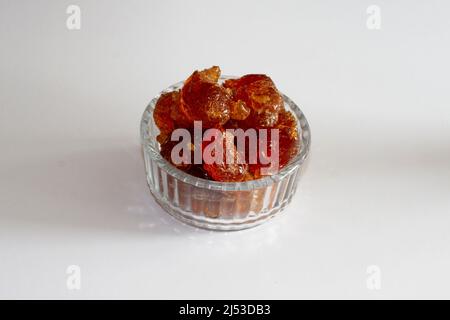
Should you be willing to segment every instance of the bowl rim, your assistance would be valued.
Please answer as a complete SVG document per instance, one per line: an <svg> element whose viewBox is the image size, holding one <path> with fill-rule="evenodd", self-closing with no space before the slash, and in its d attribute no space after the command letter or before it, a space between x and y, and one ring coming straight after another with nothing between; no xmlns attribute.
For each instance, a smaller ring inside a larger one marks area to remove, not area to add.
<svg viewBox="0 0 450 320"><path fill-rule="evenodd" d="M280 92L284 102L295 115L299 126L299 132L301 139L300 150L292 160L284 167L275 174L258 179L241 182L222 182L205 179L193 176L175 167L159 154L159 150L154 150L153 144L156 142L156 137L149 133L149 122L153 120L153 111L157 101L162 94L179 89L184 85L184 80L170 86L162 91L149 102L142 116L140 128L141 134L141 142L144 152L157 164L160 169L174 178L197 187L213 190L232 191L245 191L268 187L282 180L301 167L309 154L311 142L311 132L309 124L302 110L287 96ZM235 76L222 75L219 80L221 82L225 80L239 78Z"/></svg>

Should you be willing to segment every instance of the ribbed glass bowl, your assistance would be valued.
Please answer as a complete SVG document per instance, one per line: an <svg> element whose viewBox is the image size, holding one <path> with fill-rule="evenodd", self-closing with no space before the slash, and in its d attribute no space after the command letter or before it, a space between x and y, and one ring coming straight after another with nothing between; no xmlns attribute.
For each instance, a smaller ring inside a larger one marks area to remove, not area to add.
<svg viewBox="0 0 450 320"><path fill-rule="evenodd" d="M277 174L256 180L241 182L219 182L202 179L188 174L176 168L160 155L160 149L159 144L156 140L159 131L153 119L153 113L156 102L162 93L178 90L184 85L182 81L167 88L150 101L143 115L141 123L141 140L143 148L147 180L151 193L163 209L176 218L186 223L197 227L214 230L238 230L253 227L271 218L284 209L290 202L296 191L302 165L309 152L311 138L309 125L304 115L297 105L286 96L282 94L286 110L292 111L298 121L300 149L297 155L282 169ZM222 76L220 81L236 77Z"/></svg>

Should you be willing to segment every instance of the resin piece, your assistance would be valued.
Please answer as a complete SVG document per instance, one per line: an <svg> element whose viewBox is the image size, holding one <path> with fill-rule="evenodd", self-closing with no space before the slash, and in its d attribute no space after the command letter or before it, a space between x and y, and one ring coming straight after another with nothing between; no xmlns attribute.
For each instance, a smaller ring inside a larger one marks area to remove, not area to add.
<svg viewBox="0 0 450 320"><path fill-rule="evenodd" d="M230 133L224 131L222 135L223 153L223 157L219 164L215 162L210 164L204 163L203 167L210 177L217 181L230 182L239 182L245 180L248 176L248 165L244 163L240 163L241 161L241 155L237 151L234 145L234 136ZM217 143L214 141L212 142L205 142L204 145L208 145L211 143ZM216 156L213 151L211 156ZM227 158L227 153L230 155Z"/></svg>
<svg viewBox="0 0 450 320"><path fill-rule="evenodd" d="M220 126L226 123L230 118L230 105L232 101L229 91L217 83L220 73L220 69L215 67L201 71L196 71L186 80L181 92L181 110L189 121L202 121L203 127L209 127Z"/></svg>
<svg viewBox="0 0 450 320"><path fill-rule="evenodd" d="M185 160L181 163L177 164L173 162L172 155L172 149L180 142L176 141L166 140L165 142L161 144L160 154L169 162L176 167L181 170L186 171L190 169L192 165L191 164L191 159L193 152L193 148L191 148L191 151L189 155L184 155L180 153L180 157L181 157L185 156Z"/></svg>
<svg viewBox="0 0 450 320"><path fill-rule="evenodd" d="M231 103L230 108L230 118L234 120L245 120L250 114L250 110L247 106L245 102L241 100L239 100Z"/></svg>
<svg viewBox="0 0 450 320"><path fill-rule="evenodd" d="M280 156L279 161L279 165L280 169L284 167L297 153L299 148L299 141L297 123L295 116L289 111L283 110L279 112L279 119L276 128L279 129L279 152Z"/></svg>
<svg viewBox="0 0 450 320"><path fill-rule="evenodd" d="M271 79L267 75L250 74L237 79L232 79L224 82L224 86L232 91L233 100L238 101L243 101L251 111L250 115L246 118L245 125L248 127L272 127L277 123L279 110L283 109L284 105L283 100L275 85Z"/></svg>
<svg viewBox="0 0 450 320"><path fill-rule="evenodd" d="M213 66L213 67L206 69L205 69L201 71L196 71L198 72L198 76L200 77L202 81L213 83L217 83L220 77L221 71L219 67L217 66Z"/></svg>
<svg viewBox="0 0 450 320"><path fill-rule="evenodd" d="M156 124L160 130L160 135L158 135L157 139L159 143L163 143L170 138L172 131L177 128L189 128L193 123L187 119L181 111L180 100L180 91L173 91L161 95L156 104L153 116Z"/></svg>
<svg viewBox="0 0 450 320"><path fill-rule="evenodd" d="M275 126L278 120L278 112L271 110L264 110L263 112L257 113L253 111L251 113L245 120L244 122L244 126L248 128L252 127L257 128L269 128Z"/></svg>
<svg viewBox="0 0 450 320"><path fill-rule="evenodd" d="M279 111L277 124L273 128L279 130L279 139L278 143L279 157L279 169L282 169L297 153L299 149L299 144L297 122L295 116L289 111L283 109ZM265 167L261 163L259 157L258 159L258 163L254 164L249 164L249 172L257 179L261 177L261 168ZM268 133L268 141L267 156L270 157L274 146L272 144L270 130ZM258 148L258 154L261 155L261 154Z"/></svg>
<svg viewBox="0 0 450 320"><path fill-rule="evenodd" d="M192 123L184 114L181 109L181 105L180 96L178 93L178 98L177 103L172 104L170 112L170 116L173 121L174 121L175 125L175 129L178 128L188 128L192 127Z"/></svg>
<svg viewBox="0 0 450 320"><path fill-rule="evenodd" d="M173 106L179 103L179 92L169 92L161 95L156 104L155 109L153 113L154 120L160 131L160 133L157 138L159 143L164 143L168 138L172 131L174 130L175 126L174 120L171 117L171 110Z"/></svg>
<svg viewBox="0 0 450 320"><path fill-rule="evenodd" d="M271 79L267 76L262 74L248 74L236 79L229 79L227 80L223 83L224 87L232 89L234 91L238 89L239 88L243 88L248 85L254 82L264 80Z"/></svg>
<svg viewBox="0 0 450 320"><path fill-rule="evenodd" d="M292 140L294 140L298 139L298 134L297 121L294 115L289 111L283 109L279 112L278 117L278 121L276 126L280 131L280 135L286 136L288 138Z"/></svg>
<svg viewBox="0 0 450 320"><path fill-rule="evenodd" d="M212 180L211 178L205 170L202 165L195 164L191 166L191 168L186 172L196 177L208 180Z"/></svg>

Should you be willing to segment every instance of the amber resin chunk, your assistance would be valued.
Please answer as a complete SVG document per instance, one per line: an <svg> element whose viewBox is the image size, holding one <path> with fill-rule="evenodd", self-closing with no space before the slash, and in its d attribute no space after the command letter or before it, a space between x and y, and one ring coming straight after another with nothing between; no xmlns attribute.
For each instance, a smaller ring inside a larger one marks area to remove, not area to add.
<svg viewBox="0 0 450 320"><path fill-rule="evenodd" d="M230 110L231 110L230 114L230 118L234 120L244 120L249 116L251 111L245 102L241 100L236 100L238 101L233 101L230 106Z"/></svg>
<svg viewBox="0 0 450 320"><path fill-rule="evenodd" d="M220 163L215 162L210 164L204 163L203 167L210 177L217 181L237 182L245 180L247 178L248 170L248 165L244 163L240 163L241 161L241 155L238 153L234 144L234 137L230 132L223 131L221 136L222 140L223 149L226 150L222 153L222 157L217 157L222 160ZM213 143L221 143L214 141L212 142L204 142L205 147ZM211 153L212 156L216 156L214 149Z"/></svg>
<svg viewBox="0 0 450 320"><path fill-rule="evenodd" d="M297 123L295 116L290 112L285 110L281 110L279 114L279 118L276 127L279 131L279 165L280 169L287 165L290 160L297 154L300 146L299 141Z"/></svg>
<svg viewBox="0 0 450 320"><path fill-rule="evenodd" d="M249 116L245 118L245 127L272 127L277 123L279 110L283 109L283 100L274 83L267 75L251 74L242 77L238 79L225 80L224 87L231 89L234 101L242 101L252 110Z"/></svg>
<svg viewBox="0 0 450 320"><path fill-rule="evenodd" d="M208 180L212 180L212 179L208 174L203 167L203 165L197 165L195 164L191 166L192 167L186 172L196 177Z"/></svg>
<svg viewBox="0 0 450 320"><path fill-rule="evenodd" d="M232 101L229 91L217 83L220 75L220 69L217 67L213 67L202 71L196 71L186 80L181 92L181 108L185 116L191 121L202 121L203 126L209 127L220 126L226 123L230 117L230 106Z"/></svg>
<svg viewBox="0 0 450 320"><path fill-rule="evenodd" d="M174 129L175 125L174 121L171 117L171 110L173 105L179 101L179 92L170 92L168 93L162 94L156 104L153 115L155 122L159 129L160 133L157 138L159 143L163 143L169 136Z"/></svg>
<svg viewBox="0 0 450 320"><path fill-rule="evenodd" d="M279 159L279 169L283 168L297 153L300 146L299 144L297 122L295 116L289 111L283 109L279 111L278 121L272 129L278 129L278 133L279 137L277 145L278 145ZM253 176L256 179L261 177L261 168L268 165L262 165L260 157L258 157L258 163L254 164L249 164L249 171ZM267 155L269 158L274 147L271 137L271 131L268 131L268 138ZM260 152L258 145L258 155L264 155L264 152Z"/></svg>
<svg viewBox="0 0 450 320"><path fill-rule="evenodd" d="M189 155L185 155L189 157L190 158L187 158L183 161L179 163L175 163L172 158L172 151L174 147L178 144L178 141L175 141L167 140L161 144L161 147L160 152L163 157L173 165L180 169L184 171L188 170L192 167L190 157L192 156L193 150L193 149L189 150L191 151ZM184 156L181 153L179 154L180 158Z"/></svg>
<svg viewBox="0 0 450 320"><path fill-rule="evenodd" d="M153 116L156 124L160 130L160 135L158 135L157 139L159 143L162 143L168 139L175 128L187 128L191 125L191 121L188 120L181 111L180 107L181 103L180 98L180 91L172 91L161 95L156 104Z"/></svg>

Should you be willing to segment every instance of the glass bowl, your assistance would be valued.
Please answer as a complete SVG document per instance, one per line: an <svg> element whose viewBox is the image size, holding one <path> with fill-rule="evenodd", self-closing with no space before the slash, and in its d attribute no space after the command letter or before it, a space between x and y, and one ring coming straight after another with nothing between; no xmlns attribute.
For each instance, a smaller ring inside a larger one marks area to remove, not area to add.
<svg viewBox="0 0 450 320"><path fill-rule="evenodd" d="M160 155L160 149L159 144L156 140L159 131L153 119L153 113L156 102L162 93L178 90L183 86L183 81L166 88L157 96L151 100L144 112L141 123L141 140L143 148L147 180L151 193L161 207L174 217L187 224L206 229L215 230L240 230L256 226L270 219L283 210L290 202L296 191L302 165L309 153L311 138L309 125L303 113L295 103L282 93L286 110L292 111L298 122L300 148L296 156L282 169L277 174L246 182L221 182L202 179L188 174L176 168ZM237 77L221 76L220 82Z"/></svg>

